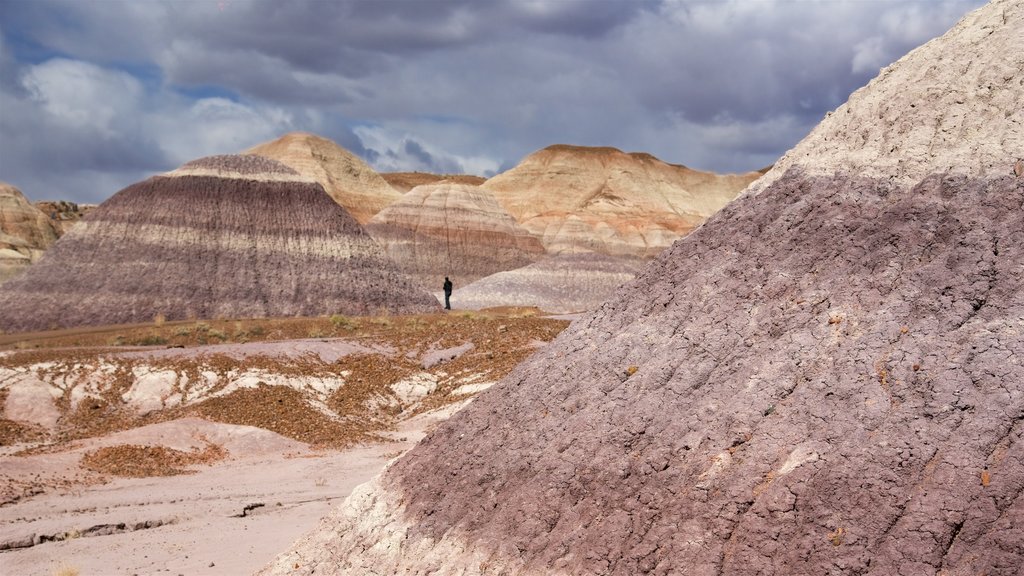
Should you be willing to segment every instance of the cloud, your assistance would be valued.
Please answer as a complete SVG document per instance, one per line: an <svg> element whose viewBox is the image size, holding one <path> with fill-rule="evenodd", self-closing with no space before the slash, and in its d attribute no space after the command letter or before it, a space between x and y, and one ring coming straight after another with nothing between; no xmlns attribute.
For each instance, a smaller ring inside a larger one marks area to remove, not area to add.
<svg viewBox="0 0 1024 576"><path fill-rule="evenodd" d="M982 0L905 0L885 3L854 0L761 1L443 0L340 1L198 0L193 2L116 0L97 2L38 0L31 2L0 2L0 178L12 180L31 195L101 198L141 177L205 154L234 152L294 129L329 136L382 170L422 170L489 174L510 166L529 153L553 143L615 146L703 169L743 172L773 162L882 67L944 30Z"/></svg>

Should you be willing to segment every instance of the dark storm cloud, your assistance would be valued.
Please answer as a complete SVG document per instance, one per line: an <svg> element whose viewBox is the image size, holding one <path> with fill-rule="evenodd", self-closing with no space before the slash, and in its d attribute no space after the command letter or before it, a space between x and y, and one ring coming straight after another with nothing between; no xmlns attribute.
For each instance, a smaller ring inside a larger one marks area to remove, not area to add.
<svg viewBox="0 0 1024 576"><path fill-rule="evenodd" d="M0 177L44 184L39 156L59 152L65 182L93 180L96 187L125 184L144 171L169 168L202 154L236 151L289 130L306 130L328 136L382 169L493 172L510 166L529 153L555 142L612 146L651 153L672 162L721 171L749 170L772 162L883 66L945 30L982 0L633 1L533 0L354 0L346 1L198 0L187 2L119 0L94 1L0 1Z"/></svg>

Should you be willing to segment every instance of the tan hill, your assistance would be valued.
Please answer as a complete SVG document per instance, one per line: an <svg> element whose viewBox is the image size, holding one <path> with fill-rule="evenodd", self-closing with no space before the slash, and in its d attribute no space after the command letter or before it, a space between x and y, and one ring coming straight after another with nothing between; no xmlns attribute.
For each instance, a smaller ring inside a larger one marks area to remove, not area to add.
<svg viewBox="0 0 1024 576"><path fill-rule="evenodd" d="M17 275L42 256L43 252L55 242L58 236L58 230L46 215L30 203L20 190L9 184L0 181L0 284Z"/></svg>
<svg viewBox="0 0 1024 576"><path fill-rule="evenodd" d="M0 287L0 328L8 333L80 326L149 322L160 315L168 320L223 317L242 318L332 314L424 312L438 309L438 301L398 270L355 220L326 194L320 184L277 161L253 155L212 156L190 162L175 170L127 187L110 198L53 245L43 258L21 275Z"/></svg>
<svg viewBox="0 0 1024 576"><path fill-rule="evenodd" d="M393 172L391 173L381 173L381 175L390 185L398 191L403 194L418 186L446 181L461 184L473 185L478 186L484 183L487 179L479 176L460 174L437 174L418 172Z"/></svg>
<svg viewBox="0 0 1024 576"><path fill-rule="evenodd" d="M326 573L430 574L723 574L736 576L810 574L926 574L1019 576L1024 565L1024 271L1024 174L1017 174L1024 95L1024 2L997 0L970 14L946 35L916 50L851 99L847 109L863 123L848 138L885 132L902 112L912 117L952 92L962 99L957 111L997 120L930 149L917 147L914 128L886 142L895 159L884 152L861 173L846 173L830 152L806 156L757 194L741 196L658 257L619 296L580 320L429 436L374 481L358 489L322 526L276 560L263 574ZM902 102L905 108L873 119L861 106L871 102ZM928 132L948 110L935 108L918 119Z"/></svg>
<svg viewBox="0 0 1024 576"><path fill-rule="evenodd" d="M480 309L510 306L535 307L546 312L558 314L591 311L612 297L644 267L645 261L635 257L619 257L593 253L555 255L515 270L495 273L454 291L451 300L453 307L459 309Z"/></svg>
<svg viewBox="0 0 1024 576"><path fill-rule="evenodd" d="M306 176L320 183L332 198L343 207L361 224L365 224L376 213L399 198L401 194L391 187L385 180L360 158L330 140L310 133L295 132L245 150L244 154L254 154L277 160Z"/></svg>
<svg viewBox="0 0 1024 576"><path fill-rule="evenodd" d="M597 252L612 255L653 257L696 227L727 203L760 174L755 172L739 175L717 175L666 163L648 154L623 152L614 148L555 145L531 154L513 169L493 177L482 185L528 230L539 237L549 253Z"/></svg>
<svg viewBox="0 0 1024 576"><path fill-rule="evenodd" d="M97 205L90 204L82 204L66 201L39 201L33 205L48 216L53 223L58 235L63 235L75 225Z"/></svg>
<svg viewBox="0 0 1024 576"><path fill-rule="evenodd" d="M491 274L524 266L543 256L544 250L539 241L517 223L494 199L489 193L479 187L451 182L443 182L416 187L372 218L366 230L386 251L389 257L398 264L399 269L420 281L421 285L433 291L441 288L445 276L449 276L457 287Z"/></svg>

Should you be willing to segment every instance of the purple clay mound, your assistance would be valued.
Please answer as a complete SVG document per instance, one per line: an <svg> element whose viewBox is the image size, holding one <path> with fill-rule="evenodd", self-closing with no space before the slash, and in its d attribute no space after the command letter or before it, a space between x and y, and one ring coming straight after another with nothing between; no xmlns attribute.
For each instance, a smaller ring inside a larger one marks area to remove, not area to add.
<svg viewBox="0 0 1024 576"><path fill-rule="evenodd" d="M0 287L0 329L10 332L152 321L158 314L168 319L298 316L425 312L439 309L438 301L398 271L360 225L316 183L301 180L293 170L275 161L254 156L216 156L191 162L178 170L132 185L111 197L55 244L45 257L22 276Z"/></svg>
<svg viewBox="0 0 1024 576"><path fill-rule="evenodd" d="M674 574L957 574L1020 575L1024 557L1024 179L930 176L910 190L856 177L803 177L793 170L758 196L739 199L665 253L617 298L575 325L431 435L386 473L381 484L403 504L402 521L410 526L403 549L444 541L474 560L466 573ZM394 566L428 571L437 567L397 552Z"/></svg>

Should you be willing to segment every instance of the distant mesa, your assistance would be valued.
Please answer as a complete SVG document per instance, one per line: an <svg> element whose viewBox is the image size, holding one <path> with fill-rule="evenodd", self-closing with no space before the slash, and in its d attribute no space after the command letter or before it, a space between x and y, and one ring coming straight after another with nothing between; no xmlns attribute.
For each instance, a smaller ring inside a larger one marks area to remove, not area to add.
<svg viewBox="0 0 1024 576"><path fill-rule="evenodd" d="M645 266L645 261L635 257L611 256L594 253L567 253L549 257L532 264L513 270L496 273L454 290L452 300L457 308L473 310L504 306L533 306L546 312L558 314L592 311L611 298Z"/></svg>
<svg viewBox="0 0 1024 576"><path fill-rule="evenodd" d="M328 139L310 133L292 132L272 141L255 146L243 152L277 160L303 175L321 184L330 196L343 207L361 224L367 223L371 217L382 209L400 198L401 194L360 158Z"/></svg>
<svg viewBox="0 0 1024 576"><path fill-rule="evenodd" d="M30 203L19 189L7 183L0 182L0 284L18 275L41 257L44 251L50 247L57 239L59 230L44 213Z"/></svg>
<svg viewBox="0 0 1024 576"><path fill-rule="evenodd" d="M420 172L392 172L380 174L394 189L403 194L418 186L443 182L448 182L478 186L484 183L487 179L479 176L463 174L436 174Z"/></svg>
<svg viewBox="0 0 1024 576"><path fill-rule="evenodd" d="M168 319L262 317L425 312L438 309L437 300L396 269L358 223L315 182L276 160L250 155L205 157L123 189L102 204L58 241L36 265L0 288L0 330L15 332L80 326L151 322L158 315Z"/></svg>
<svg viewBox="0 0 1024 576"><path fill-rule="evenodd" d="M554 145L529 155L517 166L488 180L483 185L518 222L540 239L550 254L588 252L623 256L654 257L678 239L691 231L727 203L761 174L756 172L739 175L717 175L666 163L647 153L625 153L615 148Z"/></svg>
<svg viewBox="0 0 1024 576"><path fill-rule="evenodd" d="M522 267L544 256L544 249L540 242L514 220L487 191L475 186L447 181L438 183L418 186L376 215L367 225L367 232L385 248L387 255L404 271L433 292L440 289L446 275L459 287L494 273Z"/></svg>
<svg viewBox="0 0 1024 576"><path fill-rule="evenodd" d="M428 436L371 483L362 486L318 529L275 560L263 574L289 574L297 562L306 573L613 574L976 574L1020 576L1024 560L1024 177L1013 171L1024 149L1023 2L996 0L964 17L953 29L888 67L789 153L779 173L734 201L654 260L615 297L571 327Z"/></svg>

